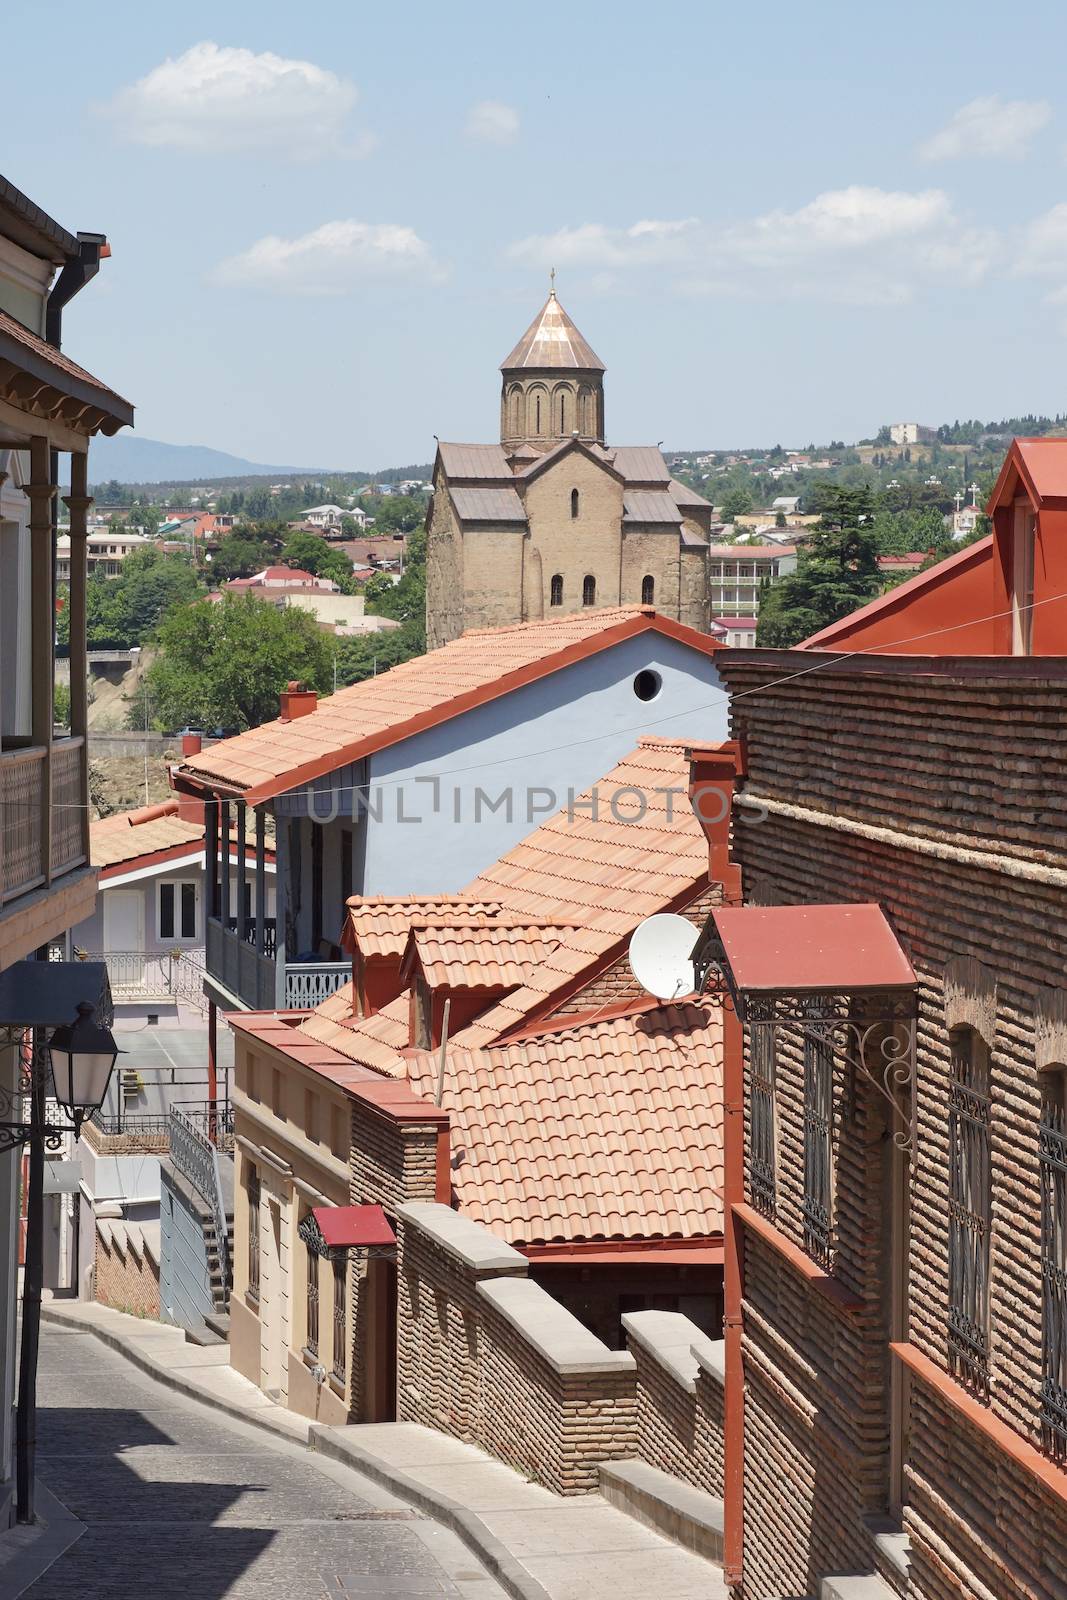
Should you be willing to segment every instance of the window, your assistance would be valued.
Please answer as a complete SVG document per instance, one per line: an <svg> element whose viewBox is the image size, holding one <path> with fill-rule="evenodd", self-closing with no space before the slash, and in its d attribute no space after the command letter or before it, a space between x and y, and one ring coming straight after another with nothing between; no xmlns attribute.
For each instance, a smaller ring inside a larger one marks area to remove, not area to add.
<svg viewBox="0 0 1067 1600"><path fill-rule="evenodd" d="M562 435L565 431L565 394L561 393L559 400L559 428Z"/></svg>
<svg viewBox="0 0 1067 1600"><path fill-rule="evenodd" d="M989 1320L989 1278L991 1215L990 1118L988 1050L980 1035L969 1027L959 1027L950 1033L951 1067L949 1090L949 1269L948 1348L951 1369L961 1381L981 1395L988 1396Z"/></svg>
<svg viewBox="0 0 1067 1600"><path fill-rule="evenodd" d="M580 496L578 488L573 488L570 497L570 513L572 519L578 519L580 510Z"/></svg>
<svg viewBox="0 0 1067 1600"><path fill-rule="evenodd" d="M563 602L563 578L561 574L555 574L551 576L550 585L550 606L560 606Z"/></svg>
<svg viewBox="0 0 1067 1600"><path fill-rule="evenodd" d="M197 887L194 880L165 880L158 884L157 913L158 936L160 940L174 940L191 941L197 938Z"/></svg>
<svg viewBox="0 0 1067 1600"><path fill-rule="evenodd" d="M260 1295L260 1222L261 1188L259 1176L253 1165L249 1170L247 1181L248 1225L248 1296L258 1302Z"/></svg>
<svg viewBox="0 0 1067 1600"><path fill-rule="evenodd" d="M832 1155L834 1078L833 1046L830 1040L806 1032L804 1039L804 1190L802 1206L805 1248L809 1255L827 1267L831 1266L833 1253Z"/></svg>
<svg viewBox="0 0 1067 1600"><path fill-rule="evenodd" d="M541 396L537 395L535 404L536 426L536 432L540 434L542 425L541 418Z"/></svg>
<svg viewBox="0 0 1067 1600"><path fill-rule="evenodd" d="M591 575L586 575L583 580L582 602L584 606L593 606L596 602L596 579Z"/></svg>
<svg viewBox="0 0 1067 1600"><path fill-rule="evenodd" d="M333 1346L332 1375L339 1384L344 1385L346 1379L347 1349L346 1289L347 1283L346 1260L344 1256L333 1260Z"/></svg>
<svg viewBox="0 0 1067 1600"><path fill-rule="evenodd" d="M1032 625L1034 592L1035 519L1027 503L1018 503L1015 509L1013 526L1012 595L1012 653L1016 655L1029 655L1031 651Z"/></svg>
<svg viewBox="0 0 1067 1600"><path fill-rule="evenodd" d="M306 1247L306 1268L307 1276L306 1299L306 1330L305 1351L312 1356L317 1356L319 1348L319 1311L318 1256L310 1247Z"/></svg>
<svg viewBox="0 0 1067 1600"><path fill-rule="evenodd" d="M1067 1067L1044 1073L1039 1142L1041 1209L1042 1351L1041 1425L1045 1447L1056 1462L1067 1462L1067 1110L1065 1106Z"/></svg>
<svg viewBox="0 0 1067 1600"><path fill-rule="evenodd" d="M642 605L653 605L655 596L655 578L651 575L645 575L642 580L641 589L641 601Z"/></svg>
<svg viewBox="0 0 1067 1600"><path fill-rule="evenodd" d="M776 1210L776 1127L775 1104L775 1041L773 1027L757 1025L750 1030L751 1115L749 1181L751 1202L755 1209L772 1218Z"/></svg>

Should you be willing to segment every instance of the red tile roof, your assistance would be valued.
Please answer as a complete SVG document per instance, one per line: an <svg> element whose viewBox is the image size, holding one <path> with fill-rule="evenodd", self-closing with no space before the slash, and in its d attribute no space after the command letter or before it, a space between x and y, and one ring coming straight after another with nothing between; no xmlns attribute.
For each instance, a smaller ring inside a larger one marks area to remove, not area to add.
<svg viewBox="0 0 1067 1600"><path fill-rule="evenodd" d="M524 984L531 969L541 964L560 946L566 931L554 925L485 918L476 923L448 922L412 926L405 965L408 969L416 958L430 988L493 990L515 988Z"/></svg>
<svg viewBox="0 0 1067 1600"><path fill-rule="evenodd" d="M426 897L354 896L348 900L348 914L342 942L345 949L351 951L357 944L364 957L400 957L404 952L411 928L416 921L452 918L457 921L475 916L490 916L503 909L499 899L486 900L464 894Z"/></svg>
<svg viewBox="0 0 1067 1600"><path fill-rule="evenodd" d="M463 1212L516 1243L704 1237L722 1232L722 1053L719 1011L712 1006L689 1002L640 1008L626 1015L569 1026L562 1022L517 1041L480 1049L456 1047L448 1051L441 1108L450 1114L454 1189ZM420 1051L409 1060L411 1089L431 1099L437 1094L438 1053Z"/></svg>
<svg viewBox="0 0 1067 1600"><path fill-rule="evenodd" d="M120 426L133 423L133 406L114 391L55 347L36 335L6 312L0 310L0 348L17 366L24 362L28 371L50 383L62 393L86 400L106 414L114 426L103 430L113 432Z"/></svg>
<svg viewBox="0 0 1067 1600"><path fill-rule="evenodd" d="M90 823L90 859L94 865L107 869L130 863L143 856L183 846L188 849L204 842L204 823L183 820L178 814L178 801L172 800L157 805L115 814Z"/></svg>
<svg viewBox="0 0 1067 1600"><path fill-rule="evenodd" d="M915 974L880 905L873 903L724 907L711 912L737 989L745 991L818 992L841 994L864 990L914 987Z"/></svg>
<svg viewBox="0 0 1067 1600"><path fill-rule="evenodd" d="M507 921L554 926L559 941L526 966L522 982L457 1036L457 1042L488 1043L519 1027L550 1006L552 996L569 991L623 942L641 919L668 906L683 906L707 888L707 842L687 797L688 764L686 743L648 737L596 786L596 815L590 815L594 789L547 821L479 876L465 891L468 900L352 901L346 940L358 939L361 951L395 955L405 948L410 929L420 921L469 921L476 906ZM310 1035L375 1070L403 1077L409 1033L407 996L402 996L371 1018L353 1017L350 985L315 1010L300 1026ZM611 798L624 789L632 803L634 788L646 796L644 813L631 822L616 819Z"/></svg>
<svg viewBox="0 0 1067 1600"><path fill-rule="evenodd" d="M677 639L708 655L721 648L720 641L640 606L581 611L548 620L495 629L469 631L445 646L322 699L314 712L291 722L273 721L211 747L182 764L180 777L204 787L239 793L252 802L267 799L395 743L642 632L653 630Z"/></svg>

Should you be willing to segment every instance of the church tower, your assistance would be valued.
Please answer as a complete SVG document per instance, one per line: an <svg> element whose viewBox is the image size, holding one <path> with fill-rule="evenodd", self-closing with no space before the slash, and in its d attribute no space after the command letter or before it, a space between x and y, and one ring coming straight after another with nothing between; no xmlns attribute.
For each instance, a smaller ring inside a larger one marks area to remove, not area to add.
<svg viewBox="0 0 1067 1600"><path fill-rule="evenodd" d="M604 366L556 298L554 280L548 299L502 366L501 417L501 444L511 452L526 444L542 451L574 436L587 443L604 443Z"/></svg>

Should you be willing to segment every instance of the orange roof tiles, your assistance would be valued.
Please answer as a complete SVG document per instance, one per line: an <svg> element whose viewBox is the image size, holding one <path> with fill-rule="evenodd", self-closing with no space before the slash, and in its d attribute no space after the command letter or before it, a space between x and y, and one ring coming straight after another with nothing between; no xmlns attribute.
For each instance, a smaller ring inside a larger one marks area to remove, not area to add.
<svg viewBox="0 0 1067 1600"><path fill-rule="evenodd" d="M177 800L163 804L115 814L90 823L90 859L95 866L107 868L129 863L143 856L184 846L193 847L204 841L204 825L179 818Z"/></svg>
<svg viewBox="0 0 1067 1600"><path fill-rule="evenodd" d="M707 654L719 650L719 641L655 613L645 606L583 611L544 621L495 629L469 631L447 645L321 700L314 712L292 721L276 720L219 743L189 759L180 768L181 777L201 786L237 792L254 801L264 800L388 746L648 629L666 633Z"/></svg>
<svg viewBox="0 0 1067 1600"><path fill-rule="evenodd" d="M352 896L347 903L349 908L343 937L344 947L350 951L356 943L364 957L400 957L404 952L412 925L417 920L454 919L494 915L503 908L499 898L488 900L459 895L426 897Z"/></svg>
<svg viewBox="0 0 1067 1600"><path fill-rule="evenodd" d="M458 923L478 908L499 912L502 921L549 924L558 930L558 943L527 964L520 985L465 1028L456 1041L483 1045L518 1027L547 1006L550 997L571 987L620 943L645 916L695 896L707 885L707 842L687 797L688 767L685 743L646 736L635 750L597 784L596 816L588 814L594 790L579 798L571 817L563 810L529 835L470 885L459 905L423 900L352 901L352 916L372 919L367 937L381 939L380 954L398 954L427 907L440 907L434 921ZM352 1017L351 987L336 993L305 1020L302 1027L350 1057L396 1077L407 1071L401 1052L408 1045L408 1002L404 995L370 1018ZM632 822L618 821L611 813L611 797L621 790L645 795L645 811ZM384 932L376 932L374 917L386 924Z"/></svg>
<svg viewBox="0 0 1067 1600"><path fill-rule="evenodd" d="M468 989L509 989L523 985L531 969L543 964L561 943L566 930L551 925L523 923L515 924L487 919L480 923L456 924L438 923L411 929L408 958L417 957L423 976L431 988Z"/></svg>
<svg viewBox="0 0 1067 1600"><path fill-rule="evenodd" d="M450 1114L454 1188L463 1212L516 1243L707 1236L722 1232L722 1057L719 1012L711 1006L690 1002L643 1009L623 1016L556 1029L485 1049L449 1049L441 1108ZM437 1052L418 1052L408 1062L411 1089L433 1100L439 1066Z"/></svg>

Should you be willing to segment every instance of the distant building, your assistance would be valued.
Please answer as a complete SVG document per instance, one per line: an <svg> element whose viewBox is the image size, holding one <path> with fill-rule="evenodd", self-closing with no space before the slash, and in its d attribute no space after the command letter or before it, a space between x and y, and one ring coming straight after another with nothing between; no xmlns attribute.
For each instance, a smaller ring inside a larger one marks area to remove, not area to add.
<svg viewBox="0 0 1067 1600"><path fill-rule="evenodd" d="M788 517L797 513L799 505L799 496L778 496L772 502L771 509L776 515L779 511Z"/></svg>
<svg viewBox="0 0 1067 1600"><path fill-rule="evenodd" d="M86 541L86 556L89 574L102 571L108 577L119 576L125 556L151 542L142 535L124 530L119 532L101 531L88 534ZM56 541L56 581L66 583L70 582L70 555L71 543L69 534L60 534Z"/></svg>
<svg viewBox="0 0 1067 1600"><path fill-rule="evenodd" d="M321 530L341 529L342 518L352 518L361 528L365 526L368 519L366 513L360 508L341 507L335 504L325 504L305 509L297 520L302 523Z"/></svg>
<svg viewBox="0 0 1067 1600"><path fill-rule="evenodd" d="M711 545L708 550L708 590L710 615L726 629L726 642L735 647L749 647L754 644L761 586L795 570L797 557L795 545L745 544Z"/></svg>
<svg viewBox="0 0 1067 1600"><path fill-rule="evenodd" d="M502 365L500 443L439 443L434 470L434 491L427 527L427 640L432 649L469 630L558 617L586 609L643 604L672 619L706 632L706 559L713 507L703 498L674 478L658 446L608 446L604 438L604 366L558 301L554 291Z"/></svg>
<svg viewBox="0 0 1067 1600"><path fill-rule="evenodd" d="M936 429L914 422L901 422L890 426L889 430L891 442L899 446L903 446L934 441L937 436Z"/></svg>

